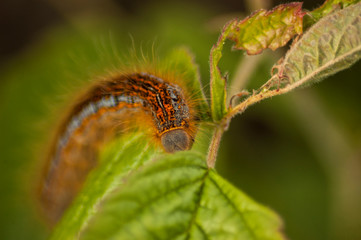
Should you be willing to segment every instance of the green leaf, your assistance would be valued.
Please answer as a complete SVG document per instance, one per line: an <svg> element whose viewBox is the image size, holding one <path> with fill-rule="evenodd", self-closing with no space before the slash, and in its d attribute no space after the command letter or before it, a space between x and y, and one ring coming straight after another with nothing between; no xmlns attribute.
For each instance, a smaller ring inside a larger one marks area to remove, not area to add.
<svg viewBox="0 0 361 240"><path fill-rule="evenodd" d="M257 54L261 53L264 49L269 48L273 50L283 46L296 35L302 34L303 25L302 27L303 17L306 13L302 11L302 2L296 2L294 3L282 4L277 6L271 10L261 10L257 11L250 16L240 21L234 20L229 23L231 30L227 38L235 42L234 48L239 49L246 50L249 55Z"/></svg>
<svg viewBox="0 0 361 240"><path fill-rule="evenodd" d="M165 155L135 174L130 176L124 185L117 187L112 195L98 206L98 211L85 230L78 235L82 239L120 239L124 240L149 239L239 239L284 239L280 230L282 223L278 216L272 211L258 204L224 180L213 170L208 169L203 155L189 151L170 155Z"/></svg>
<svg viewBox="0 0 361 240"><path fill-rule="evenodd" d="M212 48L210 52L210 80L211 102L211 107L212 119L215 121L220 121L227 112L226 105L227 94L226 89L227 85L226 81L226 77L222 75L218 65L222 55L223 46L228 35L231 29L229 25L226 25L223 29L216 44Z"/></svg>
<svg viewBox="0 0 361 240"><path fill-rule="evenodd" d="M349 67L361 58L361 3L350 6L342 10L337 11L323 18L309 29L299 41L295 43L287 53L281 64L277 67L279 71L275 78L271 79L266 85L268 87L277 86L282 88L282 92L287 92L301 86L305 86L319 81L337 72Z"/></svg>
<svg viewBox="0 0 361 240"><path fill-rule="evenodd" d="M134 133L131 135L127 135L111 144L104 151L100 158L99 167L90 173L83 189L79 194L70 208L68 209L53 233L51 239L74 239L77 234L85 227L87 223L93 216L96 211L97 206L109 192L120 184L128 174L138 168L151 159L159 152L153 145L149 143L149 137L141 133Z"/></svg>
<svg viewBox="0 0 361 240"><path fill-rule="evenodd" d="M199 119L206 121L210 119L209 112L210 112L209 108L203 89L200 78L199 70L197 65L194 60L194 56L187 47L182 47L172 51L166 61L170 65L169 68L170 70L179 72L182 77L182 81L187 89L188 96L196 107L199 113Z"/></svg>
<svg viewBox="0 0 361 240"><path fill-rule="evenodd" d="M260 10L245 19L240 21L234 20L225 25L216 44L212 47L210 55L210 68L211 78L210 82L211 94L211 107L212 117L214 121L220 121L227 113L227 109L226 104L227 94L226 90L227 86L226 79L222 74L218 66L222 55L223 46L227 38L236 43L235 48L246 50L248 54L256 54L261 53L264 49L269 48L274 50L285 45L291 38L298 34L302 34L302 20L305 13L302 10L302 3L290 3L280 5L269 11L265 10Z"/></svg>

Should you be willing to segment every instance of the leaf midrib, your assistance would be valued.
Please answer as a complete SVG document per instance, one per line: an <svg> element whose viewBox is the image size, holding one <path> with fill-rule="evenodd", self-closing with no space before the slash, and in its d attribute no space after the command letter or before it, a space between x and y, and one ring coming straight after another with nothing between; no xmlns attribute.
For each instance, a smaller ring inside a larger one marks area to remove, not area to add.
<svg viewBox="0 0 361 240"><path fill-rule="evenodd" d="M202 180L202 184L201 184L198 196L199 196L198 200L196 203L196 207L192 216L192 218L190 221L188 228L185 232L187 233L186 240L189 240L191 237L191 230L193 225L196 224L196 218L201 204L202 198L204 194L203 195L205 185L205 181L206 179L209 175L209 170L207 170L205 175L203 176ZM205 236L208 238L206 234Z"/></svg>
<svg viewBox="0 0 361 240"><path fill-rule="evenodd" d="M250 226L249 226L247 221L245 219L242 212L238 209L235 205L222 190L222 189L218 184L213 178L210 178L210 179L213 183L215 186L224 197L227 201L235 210L240 216L245 226L245 228L249 233L249 234L252 238L256 240L258 238L254 235L254 231L252 231Z"/></svg>

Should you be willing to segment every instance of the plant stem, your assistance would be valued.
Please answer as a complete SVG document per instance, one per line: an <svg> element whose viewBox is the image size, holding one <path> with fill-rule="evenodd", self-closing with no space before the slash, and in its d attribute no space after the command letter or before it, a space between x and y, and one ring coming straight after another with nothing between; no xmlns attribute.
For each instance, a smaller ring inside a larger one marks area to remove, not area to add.
<svg viewBox="0 0 361 240"><path fill-rule="evenodd" d="M213 134L211 143L209 147L207 159L207 164L208 168L214 168L220 143L221 138L223 134L223 130L220 129L222 128L217 127L214 132Z"/></svg>
<svg viewBox="0 0 361 240"><path fill-rule="evenodd" d="M224 118L220 123L218 127L216 128L215 129L212 138L208 151L207 160L207 164L208 168L214 168L220 144L221 138L223 134L228 128L230 120L230 118Z"/></svg>
<svg viewBox="0 0 361 240"><path fill-rule="evenodd" d="M214 131L212 138L211 143L208 150L207 161L208 168L214 168L221 138L223 134L228 128L231 119L236 115L244 112L249 106L262 100L267 98L281 94L289 90L285 88L286 89L268 90L263 92L258 90L258 93L255 93L244 101L235 107L231 109L227 115L221 120L217 127ZM269 81L273 80L277 76L273 76Z"/></svg>

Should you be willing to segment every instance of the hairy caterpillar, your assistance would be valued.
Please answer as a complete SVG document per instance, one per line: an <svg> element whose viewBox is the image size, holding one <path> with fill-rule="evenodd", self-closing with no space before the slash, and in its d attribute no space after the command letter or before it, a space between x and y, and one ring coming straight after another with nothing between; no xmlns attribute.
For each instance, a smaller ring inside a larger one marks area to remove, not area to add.
<svg viewBox="0 0 361 240"><path fill-rule="evenodd" d="M108 141L117 136L120 130L135 119L141 119L142 123L149 124L153 136L166 152L172 152L191 149L196 131L197 110L190 100L189 94L182 88L180 80L167 74L137 71L118 75L97 83L90 88L71 109L58 130L48 158L48 164L46 168L40 191L42 206L50 222L54 223L58 221L82 186L89 172L96 166L99 149Z"/></svg>

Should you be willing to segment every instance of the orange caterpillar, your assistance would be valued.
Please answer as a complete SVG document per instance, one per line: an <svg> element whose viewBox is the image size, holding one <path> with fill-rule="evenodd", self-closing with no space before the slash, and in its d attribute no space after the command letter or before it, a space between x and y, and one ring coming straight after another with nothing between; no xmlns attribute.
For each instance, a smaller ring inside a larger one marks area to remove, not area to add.
<svg viewBox="0 0 361 240"><path fill-rule="evenodd" d="M146 73L130 73L120 75L99 83L91 88L79 102L75 104L59 129L51 149L41 188L41 200L44 211L50 222L54 223L58 221L82 186L90 170L96 166L99 149L106 142L114 138L117 133L117 128L121 127L122 122L131 120L135 115L151 119L154 134L166 152L172 152L191 149L196 132L195 117L195 111L187 99L182 89L177 85L169 82L165 79Z"/></svg>

